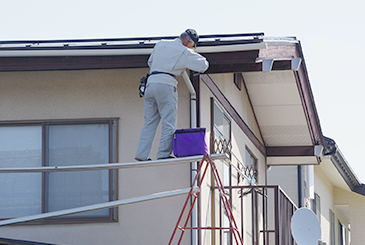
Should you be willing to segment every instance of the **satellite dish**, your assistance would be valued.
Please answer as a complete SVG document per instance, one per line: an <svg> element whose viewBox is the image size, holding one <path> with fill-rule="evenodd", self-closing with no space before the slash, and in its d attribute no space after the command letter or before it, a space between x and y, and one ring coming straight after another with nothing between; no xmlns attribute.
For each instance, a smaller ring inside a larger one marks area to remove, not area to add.
<svg viewBox="0 0 365 245"><path fill-rule="evenodd" d="M305 208L299 208L293 215L291 219L291 231L293 236L295 240L298 245L317 245L318 241L321 237L321 229L319 221L317 217L314 212L309 209Z"/></svg>

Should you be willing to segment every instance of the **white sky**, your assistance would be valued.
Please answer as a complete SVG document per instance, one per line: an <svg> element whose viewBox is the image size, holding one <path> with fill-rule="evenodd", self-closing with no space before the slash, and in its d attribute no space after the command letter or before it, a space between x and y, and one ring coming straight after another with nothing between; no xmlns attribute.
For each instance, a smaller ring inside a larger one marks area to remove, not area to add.
<svg viewBox="0 0 365 245"><path fill-rule="evenodd" d="M112 38L178 35L187 28L194 28L201 34L223 34L264 32L268 37L296 36L301 42L319 117L320 117L323 134L335 140L347 160L361 181L365 183L365 164L361 153L364 148L365 133L363 125L365 118L362 106L365 105L363 66L362 61L365 56L365 46L361 44L365 37L363 30L365 1L361 0L307 0L303 1L291 0L227 0L223 1L213 0L180 1L172 0L139 0L135 1L111 0L98 1L94 0L0 0L0 40L84 39L93 38Z"/></svg>

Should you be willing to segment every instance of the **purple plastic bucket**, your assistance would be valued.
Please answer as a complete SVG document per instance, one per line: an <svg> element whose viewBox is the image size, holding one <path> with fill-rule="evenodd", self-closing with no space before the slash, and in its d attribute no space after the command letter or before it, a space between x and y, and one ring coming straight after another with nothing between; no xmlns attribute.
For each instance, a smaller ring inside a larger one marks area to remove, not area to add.
<svg viewBox="0 0 365 245"><path fill-rule="evenodd" d="M180 129L175 131L173 141L173 151L175 156L178 157L192 156L199 155L203 155L208 154L208 149L205 134L205 128L193 128L189 129Z"/></svg>

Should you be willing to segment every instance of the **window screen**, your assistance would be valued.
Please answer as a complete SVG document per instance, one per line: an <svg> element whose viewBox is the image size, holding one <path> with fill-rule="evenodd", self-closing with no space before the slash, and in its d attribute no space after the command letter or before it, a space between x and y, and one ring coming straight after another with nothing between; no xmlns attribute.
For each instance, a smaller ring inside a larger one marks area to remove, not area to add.
<svg viewBox="0 0 365 245"><path fill-rule="evenodd" d="M49 154L48 161L48 166L59 166L82 165L98 164L109 163L109 124L88 124L84 125L50 125L48 131L48 143L47 145ZM102 170L100 171L83 171L71 172L49 173L48 180L48 211L54 211L105 202L109 201L109 170ZM108 216L108 209L104 209L83 213L76 214L72 216L84 216L95 215Z"/></svg>
<svg viewBox="0 0 365 245"><path fill-rule="evenodd" d="M41 173L11 173L7 174L1 174L0 181L0 195L1 199L0 206L0 218L12 218L22 216L32 215L41 213L42 207L42 188ZM41 140L42 136L42 128L39 126L26 126L22 127L10 126L0 127L0 167L6 168L7 167L38 167L42 166L42 144Z"/></svg>

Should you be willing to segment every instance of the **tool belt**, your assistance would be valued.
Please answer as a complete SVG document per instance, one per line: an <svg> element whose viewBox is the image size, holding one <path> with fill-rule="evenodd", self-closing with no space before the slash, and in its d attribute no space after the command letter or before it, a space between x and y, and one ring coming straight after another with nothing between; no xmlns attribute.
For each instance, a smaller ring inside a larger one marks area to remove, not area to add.
<svg viewBox="0 0 365 245"><path fill-rule="evenodd" d="M175 77L176 76L170 73L164 72L155 71L150 74L148 74L140 79L139 92L139 96L142 97L143 97L145 92L148 78L151 75L162 74L166 74L172 76L174 79Z"/></svg>
<svg viewBox="0 0 365 245"><path fill-rule="evenodd" d="M149 75L162 74L166 74L172 76L174 79L175 77L176 76L170 73L164 72L155 71L153 72Z"/></svg>
<svg viewBox="0 0 365 245"><path fill-rule="evenodd" d="M147 83L148 78L150 75L151 74L147 74L146 76L141 78L140 80L139 91L139 96L142 97L144 96L145 91Z"/></svg>

